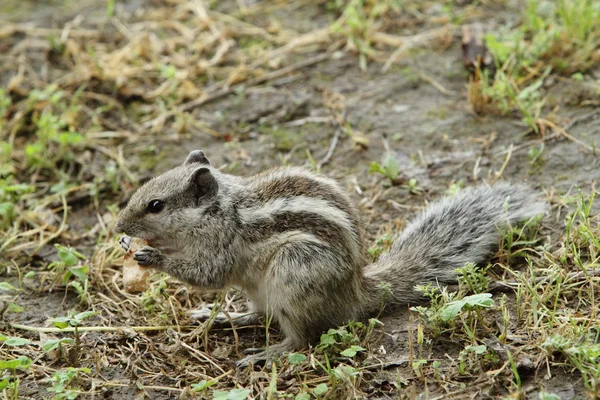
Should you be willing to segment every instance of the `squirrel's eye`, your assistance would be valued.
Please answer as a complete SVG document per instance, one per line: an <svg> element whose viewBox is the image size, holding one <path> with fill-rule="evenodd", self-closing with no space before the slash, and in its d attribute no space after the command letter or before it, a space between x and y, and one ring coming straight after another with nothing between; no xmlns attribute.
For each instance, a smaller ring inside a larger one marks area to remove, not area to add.
<svg viewBox="0 0 600 400"><path fill-rule="evenodd" d="M151 213L158 213L163 210L164 206L164 203L160 200L152 200L148 203L147 207L147 211Z"/></svg>

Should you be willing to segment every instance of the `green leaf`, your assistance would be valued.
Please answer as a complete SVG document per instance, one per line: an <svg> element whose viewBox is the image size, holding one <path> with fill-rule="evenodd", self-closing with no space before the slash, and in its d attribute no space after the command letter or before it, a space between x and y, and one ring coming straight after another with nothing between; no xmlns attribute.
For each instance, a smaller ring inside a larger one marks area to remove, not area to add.
<svg viewBox="0 0 600 400"><path fill-rule="evenodd" d="M19 290L7 282L0 282L0 290L10 291Z"/></svg>
<svg viewBox="0 0 600 400"><path fill-rule="evenodd" d="M392 154L388 154L384 162L384 168L386 172L386 176L392 180L396 180L398 178L400 171L400 166L397 159Z"/></svg>
<svg viewBox="0 0 600 400"><path fill-rule="evenodd" d="M440 316L445 323L455 318L462 310L466 306L473 307L477 306L487 308L493 306L494 302L490 293L482 293L469 296L462 299L451 302L444 306L441 312L440 311Z"/></svg>
<svg viewBox="0 0 600 400"><path fill-rule="evenodd" d="M464 349L466 350L474 353L478 355L480 355L486 352L487 350L487 346L485 345L480 345L478 346L468 346Z"/></svg>
<svg viewBox="0 0 600 400"><path fill-rule="evenodd" d="M0 216L7 217L12 216L12 211L13 213L14 206L12 203L8 202L2 202L4 203L0 203Z"/></svg>
<svg viewBox="0 0 600 400"><path fill-rule="evenodd" d="M485 42L486 46L490 51L497 59L502 64L511 53L513 51L510 47L498 41L495 36L489 34L485 36Z"/></svg>
<svg viewBox="0 0 600 400"><path fill-rule="evenodd" d="M80 281L85 282L87 279L89 270L89 266L85 266L73 267L69 268L69 271L79 279Z"/></svg>
<svg viewBox="0 0 600 400"><path fill-rule="evenodd" d="M23 346L31 343L31 341L23 338L15 337L10 337L5 339L0 339L0 340L4 340L5 344L9 346Z"/></svg>
<svg viewBox="0 0 600 400"><path fill-rule="evenodd" d="M558 400L562 399L557 395L552 393L548 393L544 391L543 391L539 393L539 399L542 400Z"/></svg>
<svg viewBox="0 0 600 400"><path fill-rule="evenodd" d="M332 345L336 343L336 339L334 338L332 334L326 333L327 334L322 334L320 340L320 344L323 346L327 346Z"/></svg>
<svg viewBox="0 0 600 400"><path fill-rule="evenodd" d="M10 360L0 360L0 369L2 369L15 370L19 368L21 369L25 369L29 368L32 362L32 360L25 356L20 356L20 357Z"/></svg>
<svg viewBox="0 0 600 400"><path fill-rule="evenodd" d="M494 302L490 293L482 293L469 296L462 299L467 305L472 306L478 306L488 308L494 305Z"/></svg>
<svg viewBox="0 0 600 400"><path fill-rule="evenodd" d="M313 394L318 395L316 396L322 395L327 392L329 388L328 387L325 383L322 383L318 385L313 389Z"/></svg>
<svg viewBox="0 0 600 400"><path fill-rule="evenodd" d="M251 390L245 389L234 389L228 392L222 391L215 391L213 394L213 400L245 400L248 396Z"/></svg>
<svg viewBox="0 0 600 400"><path fill-rule="evenodd" d="M18 304L16 303L9 303L9 309L13 312L22 312L26 310Z"/></svg>
<svg viewBox="0 0 600 400"><path fill-rule="evenodd" d="M74 345L75 343L73 339L69 338L63 338L59 339L56 339L50 340L46 342L42 345L42 349L46 352L48 352L53 350L59 347L59 345L64 343Z"/></svg>
<svg viewBox="0 0 600 400"><path fill-rule="evenodd" d="M76 315L75 315L73 319L78 323L94 315L98 314L99 313L92 311L88 311L80 313Z"/></svg>
<svg viewBox="0 0 600 400"><path fill-rule="evenodd" d="M308 359L307 358L304 354L298 353L292 353L288 355L288 362L293 365L298 365L306 361Z"/></svg>
<svg viewBox="0 0 600 400"><path fill-rule="evenodd" d="M36 273L35 271L29 271L28 273L24 275L24 279L33 279L35 277Z"/></svg>
<svg viewBox="0 0 600 400"><path fill-rule="evenodd" d="M464 302L459 300L460 301L455 301L447 304L443 308L440 313L441 319L445 322L452 320L459 314L465 304Z"/></svg>
<svg viewBox="0 0 600 400"><path fill-rule="evenodd" d="M341 352L341 355L348 357L354 357L358 352L363 351L366 349L360 346L354 345L350 347Z"/></svg>
<svg viewBox="0 0 600 400"><path fill-rule="evenodd" d="M75 249L65 247L59 244L55 244L55 248L57 248L58 252L58 256L61 261L68 267L72 267L77 263L77 259L86 260L86 257Z"/></svg>
<svg viewBox="0 0 600 400"><path fill-rule="evenodd" d="M58 141L63 144L74 144L79 143L83 141L83 137L81 134L73 132L63 132L65 133L61 133L58 137Z"/></svg>
<svg viewBox="0 0 600 400"><path fill-rule="evenodd" d="M80 282L75 281L71 281L67 286L68 287L74 287L80 297L82 295L84 291L83 287Z"/></svg>
<svg viewBox="0 0 600 400"><path fill-rule="evenodd" d="M78 261L76 256L68 249L62 248L63 249L59 249L58 254L59 259L67 266L74 266L77 262Z"/></svg>
<svg viewBox="0 0 600 400"><path fill-rule="evenodd" d="M71 317L58 317L51 320L54 326L60 329L64 329L68 327L70 325Z"/></svg>
<svg viewBox="0 0 600 400"><path fill-rule="evenodd" d="M309 394L305 392L301 392L296 395L295 400L310 400L311 397L310 394Z"/></svg>
<svg viewBox="0 0 600 400"><path fill-rule="evenodd" d="M379 163L373 162L370 165L369 173L378 173L385 174L385 170L384 169Z"/></svg>
<svg viewBox="0 0 600 400"><path fill-rule="evenodd" d="M10 379L7 375L0 380L0 391L4 390L9 384L10 383Z"/></svg>
<svg viewBox="0 0 600 400"><path fill-rule="evenodd" d="M191 386L192 390L197 392L202 391L212 386L217 383L217 381L213 379L208 381L207 380L203 380L196 384L192 384Z"/></svg>

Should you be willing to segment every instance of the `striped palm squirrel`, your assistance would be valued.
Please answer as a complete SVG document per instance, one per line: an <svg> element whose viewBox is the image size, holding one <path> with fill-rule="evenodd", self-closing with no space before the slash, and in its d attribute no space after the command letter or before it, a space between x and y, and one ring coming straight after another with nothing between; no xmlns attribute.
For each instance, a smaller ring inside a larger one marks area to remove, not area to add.
<svg viewBox="0 0 600 400"><path fill-rule="evenodd" d="M500 237L499 228L544 213L545 205L527 186L504 183L460 190L456 195L431 204L398 235L389 251L374 264L368 265L366 256L367 242L358 209L334 180L296 167L275 169L248 177L240 177L222 173L213 167L201 150L191 152L183 164L150 180L135 192L117 220L115 231L146 240L149 245L136 252L133 257L141 266L150 266L200 288L219 289L230 286L241 288L251 301L249 313L231 315L238 325L254 324L267 310L280 327L285 339L261 353L249 356L238 363L243 365L289 351L300 349L314 342L322 332L353 320L360 320L380 311L385 296L385 308L421 302L424 297L414 289L417 284L456 282L456 269L469 262L480 263L490 256ZM206 309L192 312L192 317L207 318ZM120 244L127 250L130 240L125 235ZM219 320L224 323L226 316L219 315Z"/></svg>

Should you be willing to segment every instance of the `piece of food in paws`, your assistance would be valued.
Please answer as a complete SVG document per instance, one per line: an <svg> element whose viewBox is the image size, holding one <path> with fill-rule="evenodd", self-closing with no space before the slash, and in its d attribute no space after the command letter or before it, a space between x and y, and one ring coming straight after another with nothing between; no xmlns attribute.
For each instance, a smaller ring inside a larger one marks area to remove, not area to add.
<svg viewBox="0 0 600 400"><path fill-rule="evenodd" d="M130 293L141 292L149 288L148 278L152 269L145 267L141 267L133 258L134 253L138 250L147 245L147 241L137 238L131 238L131 242L129 248L124 257L123 268L123 285L125 290Z"/></svg>

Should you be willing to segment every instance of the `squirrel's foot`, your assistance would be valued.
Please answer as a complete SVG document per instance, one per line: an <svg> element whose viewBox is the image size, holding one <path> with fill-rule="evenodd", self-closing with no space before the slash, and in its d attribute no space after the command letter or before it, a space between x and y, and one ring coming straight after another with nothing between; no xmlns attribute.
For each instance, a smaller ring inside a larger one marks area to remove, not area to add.
<svg viewBox="0 0 600 400"><path fill-rule="evenodd" d="M244 353L259 351L255 354L249 355L235 363L238 369L243 369L251 365L264 365L267 369L271 368L273 362L278 359L285 353L293 350L291 345L291 341L284 340L284 341L278 344L270 346L265 349L250 348L245 350Z"/></svg>
<svg viewBox="0 0 600 400"><path fill-rule="evenodd" d="M119 244L123 250L127 252L128 251L131 244L132 239L130 236L124 235L119 240Z"/></svg>
<svg viewBox="0 0 600 400"><path fill-rule="evenodd" d="M144 246L139 250L134 253L133 258L140 266L151 267L159 268L164 262L164 256L160 250L153 248L149 246Z"/></svg>
<svg viewBox="0 0 600 400"><path fill-rule="evenodd" d="M259 324L257 313L245 313L229 312L229 318L224 312L217 312L212 323L218 326L231 326L232 322L236 327L240 327ZM214 304L212 304L197 310L190 311L190 317L199 320L203 322L208 320L214 312L213 310Z"/></svg>

